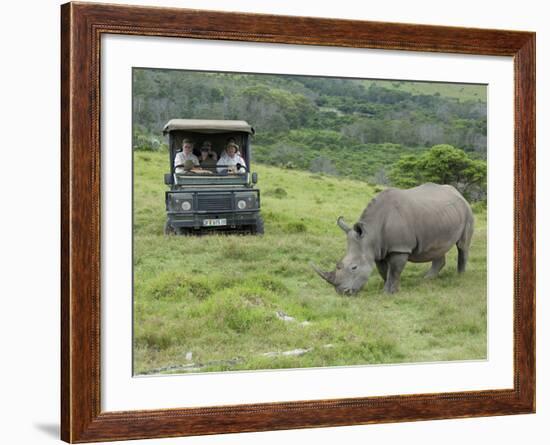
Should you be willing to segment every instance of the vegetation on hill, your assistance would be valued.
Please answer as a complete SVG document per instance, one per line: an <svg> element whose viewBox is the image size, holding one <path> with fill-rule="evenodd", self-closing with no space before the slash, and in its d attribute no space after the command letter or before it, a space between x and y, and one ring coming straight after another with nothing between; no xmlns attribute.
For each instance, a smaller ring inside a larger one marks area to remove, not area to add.
<svg viewBox="0 0 550 445"><path fill-rule="evenodd" d="M414 95L429 95L442 96L455 99L461 102L471 101L475 102L479 101L486 102L486 85L474 84L465 84L438 82L422 81L416 81L400 80L394 81L364 80L363 85L367 88L374 84L380 84L386 87L410 93Z"/></svg>
<svg viewBox="0 0 550 445"><path fill-rule="evenodd" d="M387 185L398 185L389 174L401 158L409 156L417 157L434 145L448 144L466 153L479 168L485 168L487 133L486 104L486 87L481 85L329 78L304 76L191 72L174 70L134 69L133 76L134 147L139 150L159 150L165 145L161 132L163 125L172 118L242 119L251 123L256 129L253 154L254 161L276 166L319 172ZM471 196L485 196L483 190Z"/></svg>

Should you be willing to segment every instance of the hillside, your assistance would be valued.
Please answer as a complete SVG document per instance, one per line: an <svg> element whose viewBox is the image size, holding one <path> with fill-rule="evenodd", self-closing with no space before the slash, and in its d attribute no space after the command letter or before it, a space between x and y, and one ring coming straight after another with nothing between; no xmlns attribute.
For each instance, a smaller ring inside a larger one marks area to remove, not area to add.
<svg viewBox="0 0 550 445"><path fill-rule="evenodd" d="M378 84L384 88L407 92L416 95L432 95L441 96L447 98L455 99L461 102L476 101L487 102L485 85L434 82L395 81L373 80L365 80L363 83L367 89L373 84Z"/></svg>
<svg viewBox="0 0 550 445"><path fill-rule="evenodd" d="M328 270L345 254L346 239L334 222L340 214L353 223L376 192L374 187L364 182L261 165L252 168L259 173L265 236L212 235L197 237L165 237L162 233L165 218L163 174L167 167L167 154L136 152L134 156L135 179L134 184L134 374L328 366L449 360L480 359L486 357L486 216L482 210L476 214L476 227L468 272L460 278L456 272L456 252L452 251L440 278L429 281L422 278L429 265L408 264L403 274L401 292L392 296L382 293L382 279L375 272L365 288L355 297L341 297L312 271L308 263L313 262Z"/></svg>
<svg viewBox="0 0 550 445"><path fill-rule="evenodd" d="M276 166L289 166L303 170L316 171L388 185L388 171L402 156L420 153L435 145L448 144L465 151L475 159L486 159L487 119L486 87L482 85L330 78L305 76L194 72L173 70L133 69L133 96L134 148L138 150L157 150L166 143L161 134L164 123L173 118L240 119L248 121L256 129L255 146L255 161Z"/></svg>

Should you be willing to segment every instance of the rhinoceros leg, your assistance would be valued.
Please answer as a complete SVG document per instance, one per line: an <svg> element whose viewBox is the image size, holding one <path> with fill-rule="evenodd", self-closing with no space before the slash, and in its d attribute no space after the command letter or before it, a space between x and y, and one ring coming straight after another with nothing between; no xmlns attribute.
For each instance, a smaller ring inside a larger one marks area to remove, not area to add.
<svg viewBox="0 0 550 445"><path fill-rule="evenodd" d="M429 271L426 273L425 278L429 278L428 279L437 277L437 276L442 268L444 267L445 263L445 257L443 254L443 256L432 261L432 265Z"/></svg>
<svg viewBox="0 0 550 445"><path fill-rule="evenodd" d="M400 286L400 276L408 260L409 255L404 253L394 253L389 255L387 259L388 270L386 284L385 282L384 290L388 293L394 293L398 291Z"/></svg>
<svg viewBox="0 0 550 445"><path fill-rule="evenodd" d="M377 260L375 261L377 269L384 282L386 282L387 278L387 274L388 268L387 262L384 260Z"/></svg>
<svg viewBox="0 0 550 445"><path fill-rule="evenodd" d="M459 273L464 273L466 269L467 260L468 260L469 249L467 248L460 248L459 246L458 251L458 266L457 268Z"/></svg>
<svg viewBox="0 0 550 445"><path fill-rule="evenodd" d="M470 246L474 230L474 224L473 220L467 223L464 231L461 237L456 244L458 251L458 263L457 268L459 273L465 272L468 259L469 251Z"/></svg>

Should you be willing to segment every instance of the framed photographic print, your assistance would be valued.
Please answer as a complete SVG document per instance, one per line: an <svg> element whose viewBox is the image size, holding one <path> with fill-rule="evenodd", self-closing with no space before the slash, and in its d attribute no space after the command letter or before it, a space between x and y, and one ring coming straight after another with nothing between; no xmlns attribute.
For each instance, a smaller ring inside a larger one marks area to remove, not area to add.
<svg viewBox="0 0 550 445"><path fill-rule="evenodd" d="M62 5L62 439L69 443L526 413L535 411L535 37L534 33L145 7L70 3Z"/></svg>

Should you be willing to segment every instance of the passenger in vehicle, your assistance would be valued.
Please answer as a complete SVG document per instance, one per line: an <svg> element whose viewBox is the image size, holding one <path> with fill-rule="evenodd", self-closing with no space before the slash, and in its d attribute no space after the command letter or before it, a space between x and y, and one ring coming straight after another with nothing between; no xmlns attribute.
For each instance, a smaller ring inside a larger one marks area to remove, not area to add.
<svg viewBox="0 0 550 445"><path fill-rule="evenodd" d="M226 147L225 151L218 161L217 164L219 173L223 173L226 172L235 174L236 173L246 173L246 164L242 157L237 153L239 149L238 145L233 142L229 142Z"/></svg>
<svg viewBox="0 0 550 445"><path fill-rule="evenodd" d="M201 147L199 161L201 167L206 168L212 168L216 166L216 162L218 159L216 152L212 150L212 145L210 141L204 141Z"/></svg>
<svg viewBox="0 0 550 445"><path fill-rule="evenodd" d="M174 161L175 173L183 173L184 171L183 167L184 163L188 160L192 161L195 166L200 166L199 160L193 153L193 140L186 138L182 142L182 151L176 154Z"/></svg>
<svg viewBox="0 0 550 445"><path fill-rule="evenodd" d="M225 146L229 145L230 143L233 144L237 144L237 148L238 146L237 140L233 137L229 137L226 141L226 142ZM221 154L221 156L225 155L226 151L225 148L224 149ZM240 151L238 147L237 150L237 154L240 155Z"/></svg>

